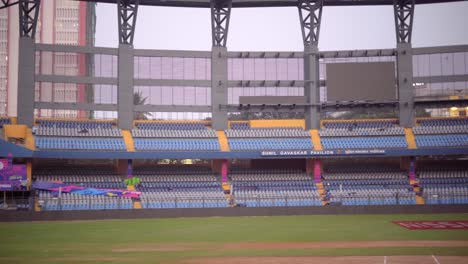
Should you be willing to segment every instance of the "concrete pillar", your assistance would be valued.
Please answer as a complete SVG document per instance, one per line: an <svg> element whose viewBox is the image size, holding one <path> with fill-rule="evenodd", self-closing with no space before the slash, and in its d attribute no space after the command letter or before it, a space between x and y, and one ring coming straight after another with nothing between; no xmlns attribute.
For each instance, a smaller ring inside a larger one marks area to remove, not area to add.
<svg viewBox="0 0 468 264"><path fill-rule="evenodd" d="M128 130L132 129L133 125L134 110L133 99L134 89L133 85L134 67L133 50L133 46L128 44L119 44L118 59L118 124L119 128L123 129Z"/></svg>
<svg viewBox="0 0 468 264"><path fill-rule="evenodd" d="M35 41L33 38L25 37L20 37L19 42L18 74L19 78L18 79L18 95L17 116L18 124L23 124L32 127L34 122L34 96L35 94L34 90L35 86Z"/></svg>
<svg viewBox="0 0 468 264"><path fill-rule="evenodd" d="M414 97L413 76L412 53L412 47L410 43L397 43L397 74L398 88L399 110L399 118L400 126L407 128L413 127L414 123Z"/></svg>
<svg viewBox="0 0 468 264"><path fill-rule="evenodd" d="M218 130L222 130L227 129L228 120L227 111L225 108L221 110L220 105L227 105L228 97L227 88L228 90L227 59L227 47L212 47L211 68L211 76L212 80L211 85L211 92L212 114L212 125L213 129Z"/></svg>
<svg viewBox="0 0 468 264"><path fill-rule="evenodd" d="M320 106L318 106L320 102L320 88L319 65L319 54L318 47L314 45L305 47L304 52L304 94L306 97L307 104L313 104L317 106L308 107L305 113L305 121L306 129L320 129Z"/></svg>

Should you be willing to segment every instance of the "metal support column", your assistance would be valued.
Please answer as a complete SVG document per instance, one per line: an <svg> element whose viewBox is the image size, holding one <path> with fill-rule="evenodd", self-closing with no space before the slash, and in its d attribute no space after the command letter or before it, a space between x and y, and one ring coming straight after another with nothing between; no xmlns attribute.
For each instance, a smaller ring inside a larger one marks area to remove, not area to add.
<svg viewBox="0 0 468 264"><path fill-rule="evenodd" d="M404 127L413 127L414 123L414 97L413 76L412 51L411 38L412 34L415 0L394 0L394 13L397 44L397 70L399 109L399 117L400 125Z"/></svg>
<svg viewBox="0 0 468 264"><path fill-rule="evenodd" d="M19 0L19 30L20 34L19 41L18 74L22 78L18 78L18 100L20 100L17 105L17 116L19 124L24 124L30 127L33 126L34 120L34 113L35 63L35 37L40 5L40 0Z"/></svg>
<svg viewBox="0 0 468 264"><path fill-rule="evenodd" d="M306 110L305 117L306 129L319 129L320 125L320 94L319 59L319 54L318 45L322 12L323 0L300 0L298 6L300 20L304 47L304 92L307 102L310 106Z"/></svg>
<svg viewBox="0 0 468 264"><path fill-rule="evenodd" d="M227 109L220 106L222 105L226 105L228 100L228 95L227 91L228 87L227 62L227 48L226 48L232 2L231 0L211 0L212 41L211 71L212 71L211 77L212 79L211 87L212 109L212 125L215 130L223 130L227 128L228 118Z"/></svg>
<svg viewBox="0 0 468 264"><path fill-rule="evenodd" d="M133 85L134 73L134 51L133 44L139 0L118 0L118 17L119 39L118 64L118 126L122 129L129 130L133 128L134 110L134 89Z"/></svg>
<svg viewBox="0 0 468 264"><path fill-rule="evenodd" d="M128 44L132 45L133 43L134 36L136 24L137 13L139 4L139 0L118 0L118 8L119 42L121 44Z"/></svg>
<svg viewBox="0 0 468 264"><path fill-rule="evenodd" d="M221 47L226 47L229 25L232 2L231 0L211 0L210 4L211 8L212 35L212 46Z"/></svg>

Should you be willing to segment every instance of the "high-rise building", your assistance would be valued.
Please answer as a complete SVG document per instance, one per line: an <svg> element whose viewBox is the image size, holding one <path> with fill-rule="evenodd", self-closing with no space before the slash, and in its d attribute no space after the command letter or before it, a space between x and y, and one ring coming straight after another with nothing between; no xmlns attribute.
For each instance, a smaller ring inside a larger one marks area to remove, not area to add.
<svg viewBox="0 0 468 264"><path fill-rule="evenodd" d="M93 45L95 30L95 3L63 0L48 0L41 2L39 17L36 34L36 43L72 45ZM16 116L17 104L21 104L21 99L17 100L18 70L18 57L19 17L18 5L0 10L0 115ZM83 74L86 69L84 54L60 53L41 54L41 56L36 55L36 73L45 74L61 74L70 76ZM58 101L69 102L84 102L86 98L84 85L52 83L37 83L35 96L37 100L51 100L55 98L62 98ZM60 112L49 110L42 110L35 115L79 117L80 113L76 111ZM38 85L43 86L39 89Z"/></svg>

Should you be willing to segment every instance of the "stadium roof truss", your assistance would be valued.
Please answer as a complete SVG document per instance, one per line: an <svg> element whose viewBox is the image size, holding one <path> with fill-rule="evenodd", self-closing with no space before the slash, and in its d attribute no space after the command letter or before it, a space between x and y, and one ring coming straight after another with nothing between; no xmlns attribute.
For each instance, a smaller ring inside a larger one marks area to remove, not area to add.
<svg viewBox="0 0 468 264"><path fill-rule="evenodd" d="M414 97L414 82L426 82L430 83L468 81L468 75L413 77L412 55L425 54L464 52L468 51L468 45L444 47L420 48L411 48L411 38L415 5L450 2L457 2L450 0L270 0L194 0L189 1L175 0L82 0L80 1L117 4L118 18L119 48L111 48L42 44L35 44L35 31L41 0L20 0L16 1L0 0L0 9L16 4L20 6L19 26L20 30L19 51L19 71L18 96L22 100L17 109L18 123L32 126L34 118L34 109L56 109L94 111L118 111L119 128L131 129L133 122L133 112L143 111L166 112L211 112L214 129L221 130L226 128L229 109L238 110L239 105L228 105L228 87L303 87L307 103L293 107L268 107L276 111L297 111L297 108L304 109L307 128L319 128L321 109L340 107L371 107L375 106L398 107L400 124L405 127L413 127L415 105L429 104L429 102L418 102ZM398 90L398 101L372 102L320 102L320 87L326 86L326 80L320 80L319 69L319 62L328 58L377 57L381 56L393 57L396 64L396 79ZM323 6L362 6L364 5L391 5L394 9L396 48L390 49L319 52L318 47ZM182 51L133 49L133 43L139 6L161 6L210 8L212 33L212 51ZM298 8L304 50L299 52L247 52L227 51L227 46L231 8L268 7L289 7ZM118 77L71 76L37 73L31 65L35 65L35 53L43 51L117 55L118 59ZM211 80L153 79L134 78L134 56L149 57L162 57L205 58L211 60ZM303 79L293 80L233 80L228 78L228 62L229 58L303 58ZM46 102L35 102L34 93L35 82L99 84L113 85L118 87L117 104L101 104L78 102L74 103ZM206 106L194 105L133 105L134 86L197 86L211 88L211 105ZM251 109L258 108L252 104Z"/></svg>
<svg viewBox="0 0 468 264"><path fill-rule="evenodd" d="M267 7L297 7L300 1L294 0L232 0L232 7L235 8ZM202 8L210 8L210 0L191 0L187 1L183 0L140 0L140 5L157 6L189 7ZM323 6L344 6L385 5L393 5L393 0L323 0ZM427 4L451 2L461 1L459 0L416 0L414 4ZM115 4L116 0L76 0L78 1L82 1L106 3L111 3Z"/></svg>

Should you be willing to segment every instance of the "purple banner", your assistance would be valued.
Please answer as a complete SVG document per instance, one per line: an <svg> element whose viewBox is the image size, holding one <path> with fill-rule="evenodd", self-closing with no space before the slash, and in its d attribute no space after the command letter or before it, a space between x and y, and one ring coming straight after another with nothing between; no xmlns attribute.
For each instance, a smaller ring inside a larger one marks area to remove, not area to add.
<svg viewBox="0 0 468 264"><path fill-rule="evenodd" d="M0 190L19 190L26 189L27 183L27 171L25 165L13 165L10 159L0 159Z"/></svg>
<svg viewBox="0 0 468 264"><path fill-rule="evenodd" d="M56 182L36 181L33 186L36 189L47 190L55 192L71 193L75 193L83 195L97 195L115 197L139 198L141 192L133 191L122 190L108 189L102 189L92 188L61 183Z"/></svg>

